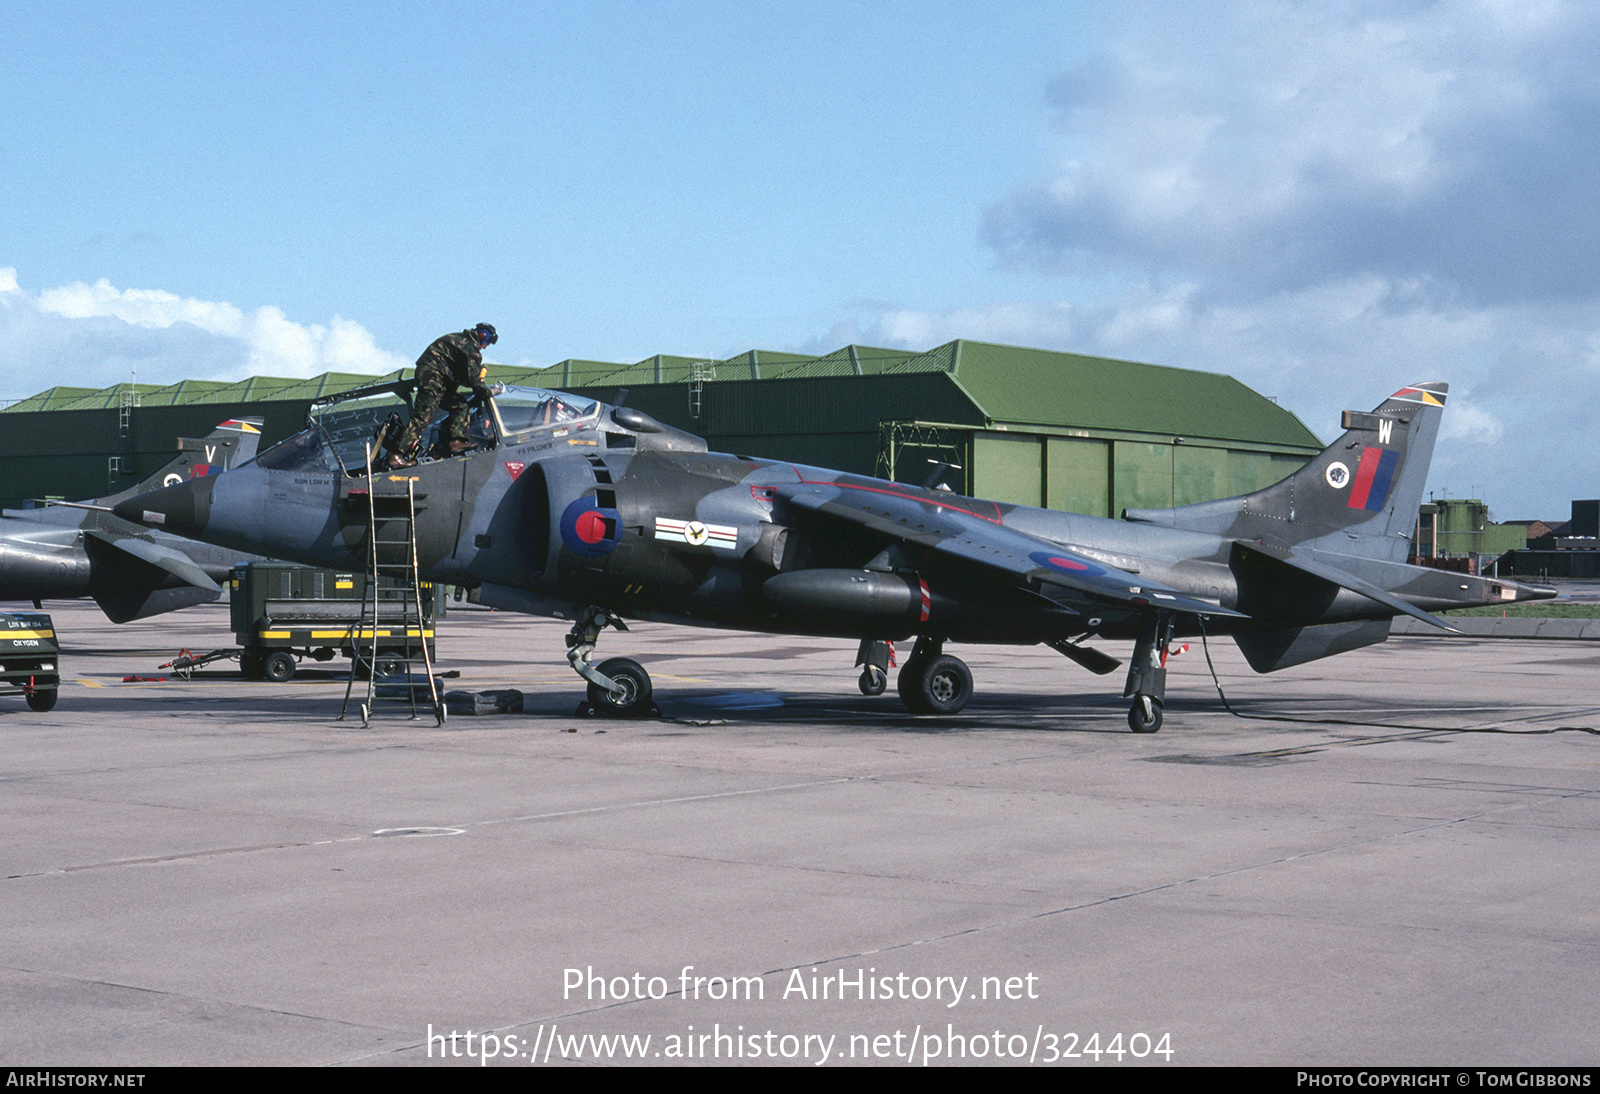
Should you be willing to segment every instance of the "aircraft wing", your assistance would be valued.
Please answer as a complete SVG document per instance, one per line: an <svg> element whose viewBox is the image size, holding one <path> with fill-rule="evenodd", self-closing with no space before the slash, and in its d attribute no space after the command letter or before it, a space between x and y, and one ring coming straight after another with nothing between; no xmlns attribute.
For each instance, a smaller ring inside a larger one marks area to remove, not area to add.
<svg viewBox="0 0 1600 1094"><path fill-rule="evenodd" d="M1082 611L1086 600L1164 609L1198 615L1244 617L1242 613L1186 595L1167 586L1084 556L1060 545L1004 526L998 511L984 512L986 504L951 495L948 503L913 494L842 483L809 483L776 487L775 495L794 507L865 528L942 555L1012 576L1019 583L1070 609Z"/></svg>

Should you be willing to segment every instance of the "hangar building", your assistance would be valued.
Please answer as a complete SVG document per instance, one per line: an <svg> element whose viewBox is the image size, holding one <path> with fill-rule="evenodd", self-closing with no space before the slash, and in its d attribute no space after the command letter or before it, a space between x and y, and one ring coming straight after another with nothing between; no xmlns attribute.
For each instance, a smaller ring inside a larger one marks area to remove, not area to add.
<svg viewBox="0 0 1600 1094"><path fill-rule="evenodd" d="M1323 447L1293 414L1224 375L1057 352L959 340L922 352L851 345L821 356L753 350L725 360L660 355L630 364L569 360L538 370L490 365L490 381L554 388L612 401L626 387L627 403L669 424L706 437L712 448L922 483L940 461L952 466L943 480L962 494L1111 517L1126 507L1156 508L1248 492L1283 478ZM28 498L101 496L132 484L169 460L176 436L202 437L227 417L264 416L264 447L302 428L310 401L327 394L411 375L409 369L384 378L330 373L307 380L259 377L235 383L189 380L165 387L120 385L103 390L55 387L0 410L0 502L15 508Z"/></svg>

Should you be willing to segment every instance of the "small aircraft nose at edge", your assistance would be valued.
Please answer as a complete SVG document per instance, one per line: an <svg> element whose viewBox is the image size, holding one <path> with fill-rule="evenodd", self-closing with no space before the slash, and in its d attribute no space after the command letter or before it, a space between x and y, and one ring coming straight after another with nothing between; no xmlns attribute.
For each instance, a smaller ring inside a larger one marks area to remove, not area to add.
<svg viewBox="0 0 1600 1094"><path fill-rule="evenodd" d="M475 449L394 472L372 472L374 434L410 393L401 382L351 391L313 404L308 428L240 467L122 501L115 515L225 547L322 566L362 567L382 530L368 501L410 493L418 568L425 579L468 587L486 605L573 620L567 652L597 713L631 717L651 710L652 684L643 667L625 657L592 663L600 632L631 619L860 640L861 691L885 691L889 642L915 641L897 676L900 697L917 714L950 714L963 710L973 691L972 673L945 643L1046 644L1098 675L1121 666L1088 639L1133 640L1124 690L1132 730L1153 733L1163 722L1166 649L1179 636L1230 634L1257 672L1267 672L1382 642L1395 615L1407 614L1449 631L1433 610L1554 597L1550 588L1408 565L1405 561L1448 388L1437 382L1404 386L1368 413L1345 411L1342 436L1293 475L1248 495L1163 510L1127 510L1118 521L997 502L803 465L708 451L705 441L628 407L543 389L502 387L476 408Z"/></svg>

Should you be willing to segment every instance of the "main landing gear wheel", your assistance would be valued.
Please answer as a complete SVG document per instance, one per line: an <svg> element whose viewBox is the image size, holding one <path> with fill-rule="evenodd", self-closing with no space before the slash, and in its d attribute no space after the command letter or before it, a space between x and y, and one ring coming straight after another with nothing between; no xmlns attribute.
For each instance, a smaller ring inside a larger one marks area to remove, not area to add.
<svg viewBox="0 0 1600 1094"><path fill-rule="evenodd" d="M858 686L862 694L868 696L878 696L884 694L887 688L887 674L873 666L864 668L858 680Z"/></svg>
<svg viewBox="0 0 1600 1094"><path fill-rule="evenodd" d="M599 665L599 672L615 681L616 689L609 691L591 682L588 687L588 700L595 713L610 717L633 718L645 716L653 709L653 688L649 675L640 664L628 658L613 658Z"/></svg>
<svg viewBox="0 0 1600 1094"><path fill-rule="evenodd" d="M940 655L929 658L913 658L906 663L899 676L898 689L902 700L912 712L922 714L953 714L963 710L972 696L973 682L970 670L962 660L951 656Z"/></svg>
<svg viewBox="0 0 1600 1094"><path fill-rule="evenodd" d="M1128 718L1130 729L1135 733L1155 733L1161 728L1163 716L1163 707L1161 702L1148 695L1138 695L1130 708Z"/></svg>

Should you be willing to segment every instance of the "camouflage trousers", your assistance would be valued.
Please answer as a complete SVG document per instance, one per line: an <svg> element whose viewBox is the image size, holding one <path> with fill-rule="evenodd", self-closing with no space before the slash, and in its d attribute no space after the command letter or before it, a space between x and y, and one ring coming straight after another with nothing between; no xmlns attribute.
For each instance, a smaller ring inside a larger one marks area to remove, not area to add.
<svg viewBox="0 0 1600 1094"><path fill-rule="evenodd" d="M419 369L411 416L393 450L410 458L416 458L415 450L431 421L440 409L448 410L449 414L440 431L440 443L447 446L450 441L466 441L468 437L469 401L458 394L455 380L444 371L425 367Z"/></svg>

